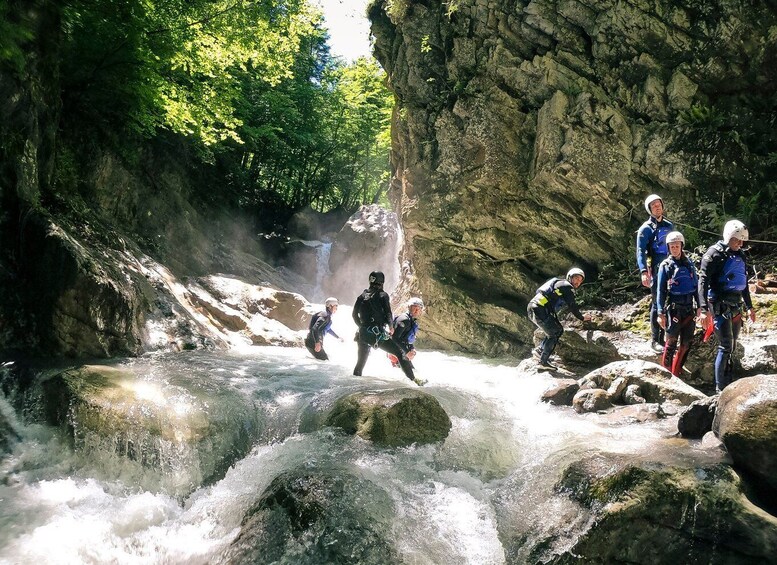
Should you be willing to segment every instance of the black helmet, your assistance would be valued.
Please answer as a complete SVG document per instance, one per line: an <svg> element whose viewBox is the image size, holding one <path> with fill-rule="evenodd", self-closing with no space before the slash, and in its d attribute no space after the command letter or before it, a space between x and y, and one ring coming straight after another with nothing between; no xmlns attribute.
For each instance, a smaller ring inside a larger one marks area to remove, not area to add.
<svg viewBox="0 0 777 565"><path fill-rule="evenodd" d="M369 276L369 280L370 284L383 284L385 280L384 273L379 271L372 271Z"/></svg>

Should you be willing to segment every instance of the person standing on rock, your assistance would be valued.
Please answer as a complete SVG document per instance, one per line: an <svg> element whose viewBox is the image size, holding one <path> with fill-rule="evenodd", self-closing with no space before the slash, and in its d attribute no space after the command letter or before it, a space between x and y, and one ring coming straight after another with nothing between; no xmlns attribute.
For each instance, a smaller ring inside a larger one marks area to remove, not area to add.
<svg viewBox="0 0 777 565"><path fill-rule="evenodd" d="M327 361L329 358L323 347L323 339L326 334L330 334L341 341L344 341L331 329L332 321L332 315L337 311L339 304L338 300L334 297L326 298L325 305L325 310L317 313L312 317L309 326L309 331L305 341L305 345L308 350L316 359Z"/></svg>
<svg viewBox="0 0 777 565"><path fill-rule="evenodd" d="M424 308L423 300L417 297L414 297L409 300L407 306L409 311L396 317L393 322L394 331L391 338L397 345L406 357L411 363L416 354L414 344L418 328L418 318L422 315ZM389 358L395 367L399 367L399 359L395 356L389 354Z"/></svg>
<svg viewBox="0 0 777 565"><path fill-rule="evenodd" d="M538 288L535 295L527 306L527 314L530 320L546 334L534 352L539 357L538 366L543 369L552 370L557 368L550 363L550 358L564 330L558 319L558 312L565 304L572 314L582 321L590 321L591 317L587 314L582 315L577 305L574 291L582 285L585 275L582 269L576 267L569 270L565 279L558 277L551 278Z"/></svg>
<svg viewBox="0 0 777 565"><path fill-rule="evenodd" d="M662 352L664 341L663 330L658 322L658 310L656 298L657 286L656 274L659 266L669 254L666 243L666 237L674 228L673 224L664 217L664 206L662 198L656 194L652 194L645 199L644 205L649 217L638 230L636 242L636 255L637 265L640 271L642 285L651 289L650 325L651 329L651 348L657 352Z"/></svg>
<svg viewBox="0 0 777 565"><path fill-rule="evenodd" d="M708 248L702 259L699 272L698 291L698 299L701 311L699 321L704 329L709 331L713 329L718 341L718 350L715 362L715 379L717 391L722 391L733 379L733 369L732 356L741 327L743 311L753 323L756 318L747 282L747 268L746 257L742 247L749 238L749 233L745 225L739 220L730 220L724 226L723 239Z"/></svg>
<svg viewBox="0 0 777 565"><path fill-rule="evenodd" d="M412 364L399 347L391 338L394 331L392 314L389 296L383 289L385 279L384 272L374 271L369 274L369 288L365 289L357 299L353 309L353 319L359 329L356 338L358 346L358 358L353 374L357 376L362 376L362 372L372 348L379 348L398 358L400 366L407 378L419 385L424 384L415 378Z"/></svg>
<svg viewBox="0 0 777 565"><path fill-rule="evenodd" d="M667 234L666 241L670 255L658 266L656 300L658 312L658 323L665 332L665 345L661 364L679 378L692 341L695 330L695 320L701 312L698 307L698 274L693 264L684 253L684 236L678 230Z"/></svg>

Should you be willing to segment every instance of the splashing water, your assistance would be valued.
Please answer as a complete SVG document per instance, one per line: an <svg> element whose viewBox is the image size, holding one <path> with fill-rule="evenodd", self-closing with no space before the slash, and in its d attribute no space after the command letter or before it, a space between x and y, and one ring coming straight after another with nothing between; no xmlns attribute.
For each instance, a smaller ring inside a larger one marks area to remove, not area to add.
<svg viewBox="0 0 777 565"><path fill-rule="evenodd" d="M414 361L419 374L429 381L424 390L435 396L451 417L453 427L447 440L439 445L384 449L330 428L304 430L310 414L352 391L412 386L399 370L391 367L383 352L373 351L362 378L351 375L357 349L352 341L339 342L328 336L325 343L331 362L316 362L304 350L254 347L227 353L192 352L149 356L117 364L139 376L148 402L168 402L182 380L204 387L237 391L255 403L263 428L251 451L210 484L196 487L183 497L174 495L150 469L145 476L127 470L127 461L107 453L74 451L60 431L41 425L21 426L22 440L0 464L0 563L129 563L203 564L217 561L239 534L242 518L278 474L300 466L334 468L345 463L361 470L369 481L387 493L394 506L390 537L402 562L424 564L500 564L508 558L499 532L563 531L588 519L578 508L552 491L565 465L589 450L602 449L617 453L642 453L660 450L670 432L665 422L616 427L601 423L596 415L579 416L569 408L557 408L538 402L541 393L553 383L551 376L518 373L514 362L486 361L422 350ZM206 408L211 411L230 410L229 395L213 395ZM339 311L334 329L349 336L348 313Z"/></svg>

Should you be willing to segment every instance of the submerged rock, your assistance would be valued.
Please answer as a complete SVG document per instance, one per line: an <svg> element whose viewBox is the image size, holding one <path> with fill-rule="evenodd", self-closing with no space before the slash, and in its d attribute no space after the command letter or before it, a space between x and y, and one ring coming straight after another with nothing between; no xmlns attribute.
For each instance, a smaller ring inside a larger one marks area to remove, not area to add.
<svg viewBox="0 0 777 565"><path fill-rule="evenodd" d="M326 425L336 426L351 434L356 434L379 445L392 446L406 446L414 443L425 444L441 441L447 437L451 427L450 418L435 397L427 393L411 389L391 389L393 390L357 392L338 400L326 419Z"/></svg>
<svg viewBox="0 0 777 565"><path fill-rule="evenodd" d="M323 563L356 563L366 565L381 565L400 562L390 537L391 525L394 514L393 502L388 494L373 483L359 476L359 470L355 468L320 470L305 467L287 471L276 477L244 518L239 535L221 558L220 563L235 565L245 565L257 563L291 563L303 565L317 565Z"/></svg>
<svg viewBox="0 0 777 565"><path fill-rule="evenodd" d="M251 401L240 394L217 386L197 385L186 380L182 382L158 382L141 379L128 369L99 365L87 365L48 376L40 384L42 391L41 417L51 424L65 427L73 436L75 448L85 454L93 453L97 457L119 457L153 471L162 477L162 483L173 495L184 496L198 487L221 477L231 465L247 453L258 435L257 410Z"/></svg>
<svg viewBox="0 0 777 565"><path fill-rule="evenodd" d="M726 387L720 395L712 429L725 445L736 465L750 472L777 493L777 374L740 379Z"/></svg>
<svg viewBox="0 0 777 565"><path fill-rule="evenodd" d="M740 479L728 465L720 463L688 468L645 462L635 462L623 456L602 454L571 464L565 471L556 488L589 510L592 516L585 529L564 553L551 556L543 555L542 562L557 564L586 563L632 563L661 565L669 563L742 564L773 562L777 551L777 519L752 504L743 494Z"/></svg>

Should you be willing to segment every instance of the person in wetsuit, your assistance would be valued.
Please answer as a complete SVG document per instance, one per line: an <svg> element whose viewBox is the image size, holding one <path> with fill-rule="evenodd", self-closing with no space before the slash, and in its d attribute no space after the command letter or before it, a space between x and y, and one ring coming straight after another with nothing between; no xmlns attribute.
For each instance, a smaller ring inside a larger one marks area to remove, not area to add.
<svg viewBox="0 0 777 565"><path fill-rule="evenodd" d="M665 345L661 363L675 376L679 376L693 340L695 329L695 319L700 313L697 296L698 276L696 269L684 252L685 238L680 232L674 231L667 234L666 241L670 255L659 266L657 272L657 291L656 295L659 325L665 330Z"/></svg>
<svg viewBox="0 0 777 565"><path fill-rule="evenodd" d="M742 247L749 238L749 233L745 225L739 220L730 220L724 226L723 239L708 248L702 259L699 271L698 292L698 299L701 311L699 320L704 330L713 330L718 340L718 349L714 367L716 388L719 393L733 380L733 367L732 356L742 324L742 317L745 313L753 323L756 318L747 282L747 266L746 257Z"/></svg>
<svg viewBox="0 0 777 565"><path fill-rule="evenodd" d="M393 318L388 294L383 289L385 277L381 271L373 271L369 276L369 288L365 289L357 299L353 309L353 319L359 328L356 338L358 346L358 359L352 374L357 376L361 375L372 348L379 348L398 358L400 366L407 378L419 385L423 383L415 378L412 364L395 342L390 339L393 332Z"/></svg>
<svg viewBox="0 0 777 565"><path fill-rule="evenodd" d="M416 354L414 344L418 329L418 319L423 312L424 308L424 303L419 297L414 297L409 300L407 305L408 309L407 312L396 317L393 322L394 331L391 338L398 346L408 360L412 361ZM399 359L389 353L389 358L395 367L399 367Z"/></svg>
<svg viewBox="0 0 777 565"><path fill-rule="evenodd" d="M308 350L316 359L323 360L328 360L329 358L323 347L323 341L324 337L327 333L342 341L342 339L331 329L332 321L332 315L337 311L339 304L338 300L334 297L326 298L325 305L325 310L317 313L311 318L309 325L309 331L305 341L305 345Z"/></svg>
<svg viewBox="0 0 777 565"><path fill-rule="evenodd" d="M657 286L656 274L659 266L669 254L666 244L666 236L675 229L673 224L664 217L664 204L660 196L653 194L645 198L645 208L650 216L642 225L637 232L636 247L636 255L637 265L641 274L641 284L651 289L650 321L652 342L651 346L654 351L663 352L664 333L658 321L658 310L656 298Z"/></svg>
<svg viewBox="0 0 777 565"><path fill-rule="evenodd" d="M575 317L583 321L590 321L590 315L581 313L576 303L574 291L582 285L585 275L581 269L576 267L569 270L565 279L555 277L550 279L537 289L536 294L529 303L527 307L527 314L530 320L546 334L534 352L539 358L538 367L551 370L556 369L550 362L550 358L564 330L558 319L558 312L565 304Z"/></svg>

